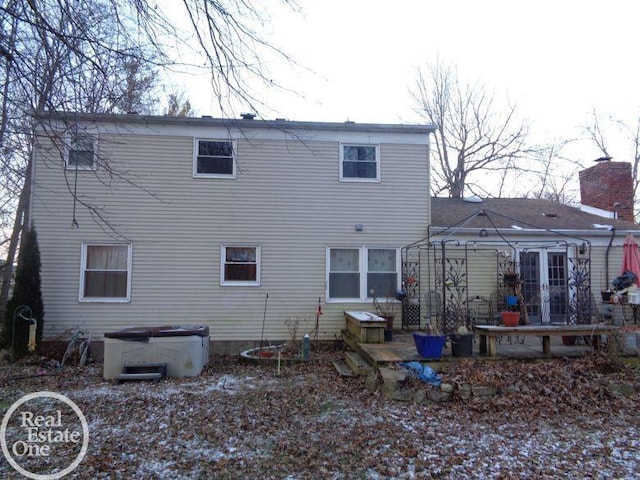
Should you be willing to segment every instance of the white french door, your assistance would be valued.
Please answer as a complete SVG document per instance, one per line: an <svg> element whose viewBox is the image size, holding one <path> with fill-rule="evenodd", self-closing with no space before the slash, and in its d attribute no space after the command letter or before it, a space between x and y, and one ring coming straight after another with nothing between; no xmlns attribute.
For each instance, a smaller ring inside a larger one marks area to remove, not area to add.
<svg viewBox="0 0 640 480"><path fill-rule="evenodd" d="M566 323L569 315L569 303L567 255L566 251L555 251L544 249L529 249L519 253L520 273L523 282L522 292L526 305L530 323Z"/></svg>

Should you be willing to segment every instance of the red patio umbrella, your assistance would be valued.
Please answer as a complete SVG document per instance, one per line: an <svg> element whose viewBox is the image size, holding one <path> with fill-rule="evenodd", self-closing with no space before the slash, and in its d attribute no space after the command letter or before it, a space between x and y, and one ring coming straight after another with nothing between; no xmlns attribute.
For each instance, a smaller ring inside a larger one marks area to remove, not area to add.
<svg viewBox="0 0 640 480"><path fill-rule="evenodd" d="M623 246L623 253L622 274L626 271L630 271L635 274L637 279L640 279L640 251L636 242L632 234L628 233Z"/></svg>

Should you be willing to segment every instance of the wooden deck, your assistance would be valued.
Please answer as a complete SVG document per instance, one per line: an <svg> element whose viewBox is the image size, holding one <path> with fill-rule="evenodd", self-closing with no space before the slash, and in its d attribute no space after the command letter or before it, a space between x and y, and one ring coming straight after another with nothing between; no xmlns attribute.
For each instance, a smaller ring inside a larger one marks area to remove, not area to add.
<svg viewBox="0 0 640 480"><path fill-rule="evenodd" d="M496 343L496 355L492 357L480 353L480 342L477 335L473 347L473 359L494 360L542 359L583 356L588 352L592 351L592 347L579 338L576 345L564 345L561 337L554 336L549 339L551 348L549 356L543 353L543 347L542 338L537 336L518 336L505 334ZM401 362L416 361L425 361L418 355L411 332L394 332L393 341L378 344L358 343L357 348L360 354L372 365L382 365ZM429 361L429 365L462 360L464 357L452 357L451 352L451 347L448 341L440 361Z"/></svg>

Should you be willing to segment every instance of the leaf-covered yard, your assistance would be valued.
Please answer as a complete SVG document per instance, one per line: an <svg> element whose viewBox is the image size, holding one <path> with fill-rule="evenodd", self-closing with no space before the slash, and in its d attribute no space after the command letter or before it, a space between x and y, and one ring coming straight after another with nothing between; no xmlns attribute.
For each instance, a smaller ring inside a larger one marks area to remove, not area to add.
<svg viewBox="0 0 640 480"><path fill-rule="evenodd" d="M274 366L241 365L235 357L214 357L200 377L116 384L103 381L101 366L67 367L54 376L44 359L0 368L0 401L4 410L24 394L45 389L69 396L81 409L89 422L90 446L83 463L68 478L155 478L159 479L234 478L359 478L370 479L395 478L636 478L640 467L640 384L637 370L613 368L608 358L591 355L579 360L511 364L464 362L443 373L443 379L456 387L451 403L409 403L386 400L379 390L369 391L361 378L340 378L330 363L331 354L321 361L284 367L279 377ZM498 394L487 397L473 396L462 387L467 384L491 386ZM0 476L20 478L2 458Z"/></svg>

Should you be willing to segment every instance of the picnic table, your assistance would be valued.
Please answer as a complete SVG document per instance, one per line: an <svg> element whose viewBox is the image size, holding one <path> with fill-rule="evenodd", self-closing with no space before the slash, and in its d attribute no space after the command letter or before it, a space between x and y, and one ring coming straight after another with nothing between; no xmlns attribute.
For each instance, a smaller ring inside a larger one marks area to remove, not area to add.
<svg viewBox="0 0 640 480"><path fill-rule="evenodd" d="M544 355L550 355L550 349L551 345L550 336L588 336L592 338L592 347L597 350L600 346L600 335L610 335L614 333L618 330L617 326L599 323L599 324L578 325L562 324L540 325L527 325L514 327L510 327L489 325L476 325L473 327L474 333L478 334L480 340L479 347L481 354L487 354L493 357L497 356L497 340L499 337L512 335L517 336L540 336L542 339L542 347Z"/></svg>

